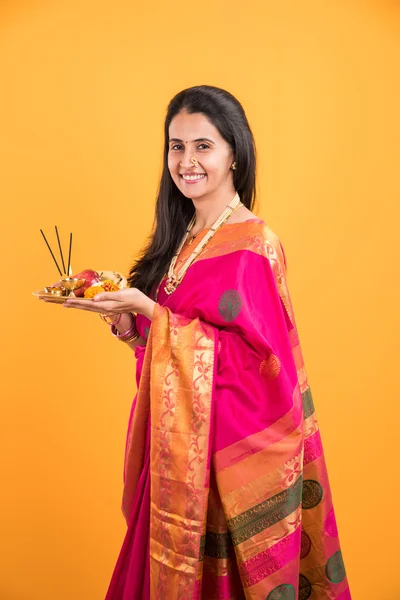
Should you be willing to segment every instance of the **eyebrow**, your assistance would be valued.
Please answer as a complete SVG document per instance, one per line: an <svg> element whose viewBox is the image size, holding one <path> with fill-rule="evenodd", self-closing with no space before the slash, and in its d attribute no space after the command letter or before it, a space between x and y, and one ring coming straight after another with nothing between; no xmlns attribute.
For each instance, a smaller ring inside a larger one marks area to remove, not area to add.
<svg viewBox="0 0 400 600"><path fill-rule="evenodd" d="M192 141L195 142L202 142L204 141L209 142L213 144L215 144L216 143L212 140L208 138L198 138ZM176 138L170 138L169 140L170 144L172 142L179 142L183 143L183 140Z"/></svg>

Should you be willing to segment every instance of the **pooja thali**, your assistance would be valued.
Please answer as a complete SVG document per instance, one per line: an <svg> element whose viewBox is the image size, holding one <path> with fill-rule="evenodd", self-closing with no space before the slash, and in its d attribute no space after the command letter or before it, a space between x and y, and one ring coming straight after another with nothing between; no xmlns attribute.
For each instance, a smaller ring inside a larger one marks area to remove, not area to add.
<svg viewBox="0 0 400 600"><path fill-rule="evenodd" d="M41 300L46 300L47 302L63 304L68 298L72 297L76 300L91 300L95 294L104 291L116 291L127 287L127 280L125 276L119 272L115 271L101 270L97 271L89 270L86 273L90 274L90 281L82 277L71 277L62 279L55 283L40 290L33 292L34 296ZM88 289L91 293L91 297L85 296Z"/></svg>
<svg viewBox="0 0 400 600"><path fill-rule="evenodd" d="M64 254L62 248L58 227L55 226L56 237L61 260L61 266L58 262L42 229L40 231L43 238L60 275L60 279L56 282L32 293L39 299L54 303L65 303L67 299L72 297L76 300L91 300L96 295L102 292L116 292L127 287L127 279L120 273L116 271L87 269L74 275L72 273L71 261L72 245L72 232L70 233L69 242L68 261L64 261Z"/></svg>

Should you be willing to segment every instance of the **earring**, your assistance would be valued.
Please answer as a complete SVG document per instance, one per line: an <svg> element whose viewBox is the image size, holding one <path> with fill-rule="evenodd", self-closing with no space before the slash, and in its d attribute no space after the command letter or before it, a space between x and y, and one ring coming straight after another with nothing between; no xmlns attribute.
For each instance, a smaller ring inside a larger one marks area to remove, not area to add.
<svg viewBox="0 0 400 600"><path fill-rule="evenodd" d="M233 170L236 170L236 162L233 162L231 166L232 171Z"/></svg>

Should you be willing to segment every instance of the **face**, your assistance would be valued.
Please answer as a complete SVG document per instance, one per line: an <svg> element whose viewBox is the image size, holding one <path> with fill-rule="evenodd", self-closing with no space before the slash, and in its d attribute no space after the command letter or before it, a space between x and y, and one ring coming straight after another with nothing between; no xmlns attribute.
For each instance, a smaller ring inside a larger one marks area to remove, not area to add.
<svg viewBox="0 0 400 600"><path fill-rule="evenodd" d="M172 178L179 190L187 197L192 199L209 198L215 195L219 195L223 190L234 194L233 177L231 166L234 159L232 151L229 145L220 134L217 128L201 113L190 114L185 111L181 111L172 120L169 129L168 167ZM198 161L190 161L192 156Z"/></svg>

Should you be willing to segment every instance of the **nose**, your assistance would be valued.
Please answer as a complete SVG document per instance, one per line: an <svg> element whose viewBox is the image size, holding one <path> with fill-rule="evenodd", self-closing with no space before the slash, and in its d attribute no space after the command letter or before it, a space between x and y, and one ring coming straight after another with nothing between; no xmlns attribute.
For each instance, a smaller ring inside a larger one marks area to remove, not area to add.
<svg viewBox="0 0 400 600"><path fill-rule="evenodd" d="M193 153L190 149L189 147L185 147L185 149L182 157L180 163L181 167L186 169L187 168L193 168L197 166L198 164L194 154Z"/></svg>

